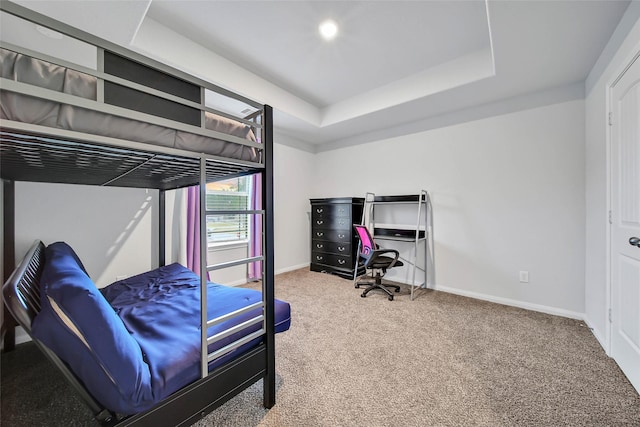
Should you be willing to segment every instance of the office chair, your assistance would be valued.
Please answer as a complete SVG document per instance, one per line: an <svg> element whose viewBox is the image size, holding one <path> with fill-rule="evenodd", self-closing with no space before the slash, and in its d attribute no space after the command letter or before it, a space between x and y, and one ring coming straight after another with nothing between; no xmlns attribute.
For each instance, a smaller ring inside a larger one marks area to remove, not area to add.
<svg viewBox="0 0 640 427"><path fill-rule="evenodd" d="M389 301L393 301L394 295L389 288L395 289L396 294L400 290L399 286L386 283L382 284L382 278L390 268L404 265L399 259L399 252L394 249L381 249L375 243L366 226L355 224L353 226L357 233L360 240L360 249L357 258L356 268L360 267L360 260L364 261L364 266L366 270L370 270L370 275L365 275L365 279L355 278L355 287L358 288L362 285L370 285L362 292L361 297L366 297L368 293L375 289L379 289L387 293ZM385 256L392 253L393 257Z"/></svg>

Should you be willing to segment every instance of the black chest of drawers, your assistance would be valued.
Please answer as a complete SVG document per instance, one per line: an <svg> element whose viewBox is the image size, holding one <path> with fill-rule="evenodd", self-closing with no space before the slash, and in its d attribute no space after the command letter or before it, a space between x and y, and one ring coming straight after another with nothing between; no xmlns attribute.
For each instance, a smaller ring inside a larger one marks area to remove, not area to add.
<svg viewBox="0 0 640 427"><path fill-rule="evenodd" d="M360 223L363 209L364 199L360 198L326 198L324 199L311 199L311 271L331 273L349 279L353 278L358 243L353 228L353 223Z"/></svg>

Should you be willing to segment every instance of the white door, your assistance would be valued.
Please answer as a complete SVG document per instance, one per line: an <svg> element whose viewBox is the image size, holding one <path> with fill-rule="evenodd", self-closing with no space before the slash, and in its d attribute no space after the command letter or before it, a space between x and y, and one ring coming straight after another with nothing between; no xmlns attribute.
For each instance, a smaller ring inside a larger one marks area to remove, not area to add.
<svg viewBox="0 0 640 427"><path fill-rule="evenodd" d="M612 215L611 240L611 355L635 387L640 393L640 60L637 55L635 60L618 81L614 83L611 93L612 120L611 135L611 203Z"/></svg>

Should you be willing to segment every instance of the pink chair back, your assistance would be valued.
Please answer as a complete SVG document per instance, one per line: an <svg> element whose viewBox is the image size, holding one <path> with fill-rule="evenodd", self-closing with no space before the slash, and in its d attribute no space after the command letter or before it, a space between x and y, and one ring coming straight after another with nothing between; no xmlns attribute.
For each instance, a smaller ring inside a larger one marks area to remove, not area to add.
<svg viewBox="0 0 640 427"><path fill-rule="evenodd" d="M373 239L366 226L360 225L355 225L354 223L354 227L359 237L361 243L360 246L360 256L366 259L368 259L370 255L374 250L375 246Z"/></svg>

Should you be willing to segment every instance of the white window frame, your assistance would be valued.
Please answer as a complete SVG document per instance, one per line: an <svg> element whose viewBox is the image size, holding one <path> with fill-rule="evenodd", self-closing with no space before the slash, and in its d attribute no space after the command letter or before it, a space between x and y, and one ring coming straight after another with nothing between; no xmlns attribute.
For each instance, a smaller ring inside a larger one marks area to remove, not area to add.
<svg viewBox="0 0 640 427"><path fill-rule="evenodd" d="M207 224L207 246L209 250L224 249L231 249L235 247L246 247L251 239L252 227L251 215L247 214L246 238L242 239L240 238L232 240L220 241L213 241L209 239L208 226L208 221ZM245 177L233 178L230 179L246 179L246 192L241 193L247 195L247 204L245 209L249 209L253 192L251 176L243 176ZM210 194L223 194L223 191L212 191L207 188L207 196ZM227 179L219 182L224 183Z"/></svg>

